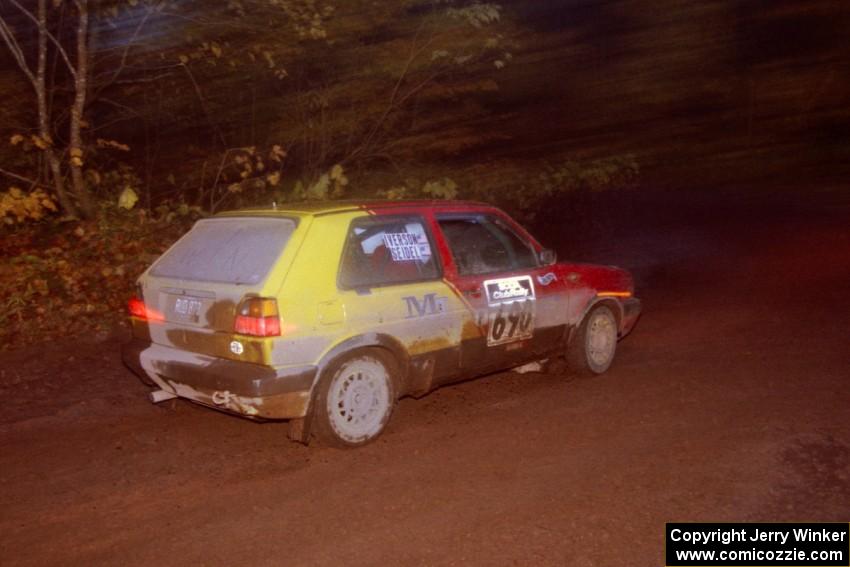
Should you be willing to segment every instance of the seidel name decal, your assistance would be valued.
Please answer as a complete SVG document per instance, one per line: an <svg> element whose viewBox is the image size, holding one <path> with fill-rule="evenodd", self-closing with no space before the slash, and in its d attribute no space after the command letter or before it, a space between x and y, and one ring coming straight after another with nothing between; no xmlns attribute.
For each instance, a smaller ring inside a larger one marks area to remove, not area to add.
<svg viewBox="0 0 850 567"><path fill-rule="evenodd" d="M422 261L427 261L431 254L429 245L425 236L411 233L385 233L383 236L384 246L390 251L393 262Z"/></svg>

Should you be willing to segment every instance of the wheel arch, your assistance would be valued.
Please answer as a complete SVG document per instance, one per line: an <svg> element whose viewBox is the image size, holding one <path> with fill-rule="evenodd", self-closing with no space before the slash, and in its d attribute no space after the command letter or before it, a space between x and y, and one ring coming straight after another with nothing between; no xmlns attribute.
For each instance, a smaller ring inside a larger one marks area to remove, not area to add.
<svg viewBox="0 0 850 567"><path fill-rule="evenodd" d="M373 348L383 351L392 359L396 366L391 374L395 383L397 395L402 391L407 380L410 358L407 351L401 342L389 335L382 333L367 333L347 338L334 346L325 353L317 366L317 371L311 387L311 399L313 398L316 386L326 371L342 358L356 351Z"/></svg>
<svg viewBox="0 0 850 567"><path fill-rule="evenodd" d="M406 382L409 369L409 356L406 350L400 342L389 335L378 333L368 333L347 338L330 348L322 357L317 365L317 370L310 388L309 400L305 415L300 421L300 425L295 436L290 435L294 440L307 444L312 436L317 387L325 375L329 368L333 368L334 363L345 357L359 350L378 349L386 353L396 365L397 373L390 373L396 388L394 398L398 399L401 386Z"/></svg>
<svg viewBox="0 0 850 567"><path fill-rule="evenodd" d="M592 310L599 306L604 306L609 307L614 315L617 324L618 334L618 339L621 334L624 312L621 303L614 298L610 297L602 297L596 296L585 308L577 322L570 329L567 341L568 345L573 340L577 331Z"/></svg>

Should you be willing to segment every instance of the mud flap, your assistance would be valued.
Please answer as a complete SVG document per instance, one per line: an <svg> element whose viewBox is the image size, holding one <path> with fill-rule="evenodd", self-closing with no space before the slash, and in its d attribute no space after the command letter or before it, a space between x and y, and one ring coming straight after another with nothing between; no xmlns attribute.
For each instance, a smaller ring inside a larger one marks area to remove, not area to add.
<svg viewBox="0 0 850 567"><path fill-rule="evenodd" d="M310 425L312 420L310 413L308 416L303 418L290 419L288 425L288 436L290 440L306 445L309 445L310 437Z"/></svg>

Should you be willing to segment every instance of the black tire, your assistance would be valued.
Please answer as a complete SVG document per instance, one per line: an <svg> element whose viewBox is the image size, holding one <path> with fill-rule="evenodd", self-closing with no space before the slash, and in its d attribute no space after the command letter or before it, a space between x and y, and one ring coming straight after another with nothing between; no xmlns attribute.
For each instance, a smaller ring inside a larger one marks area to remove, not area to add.
<svg viewBox="0 0 850 567"><path fill-rule="evenodd" d="M392 358L381 350L372 348L355 351L336 360L326 369L318 385L313 413L313 433L321 444L342 448L362 447L380 436L390 419L396 400L396 390L393 374L395 367Z"/></svg>
<svg viewBox="0 0 850 567"><path fill-rule="evenodd" d="M602 374L610 367L615 357L618 331L617 321L611 309L603 304L594 308L586 315L577 332L567 347L567 362L570 370L580 375L590 376Z"/></svg>

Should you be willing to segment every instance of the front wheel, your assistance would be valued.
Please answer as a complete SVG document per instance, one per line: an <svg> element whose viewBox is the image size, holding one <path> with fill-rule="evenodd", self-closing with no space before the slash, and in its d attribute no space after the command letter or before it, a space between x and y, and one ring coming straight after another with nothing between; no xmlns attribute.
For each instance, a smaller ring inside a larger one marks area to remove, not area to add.
<svg viewBox="0 0 850 567"><path fill-rule="evenodd" d="M379 436L390 419L395 402L395 390L390 370L393 366L388 356L374 348L347 356L332 365L319 384L314 414L316 435L320 442L339 447L355 447L367 444Z"/></svg>
<svg viewBox="0 0 850 567"><path fill-rule="evenodd" d="M567 361L570 369L578 373L588 375L596 375L604 373L611 365L615 355L617 343L618 327L615 316L609 307L602 305L595 308L587 315L567 348Z"/></svg>

